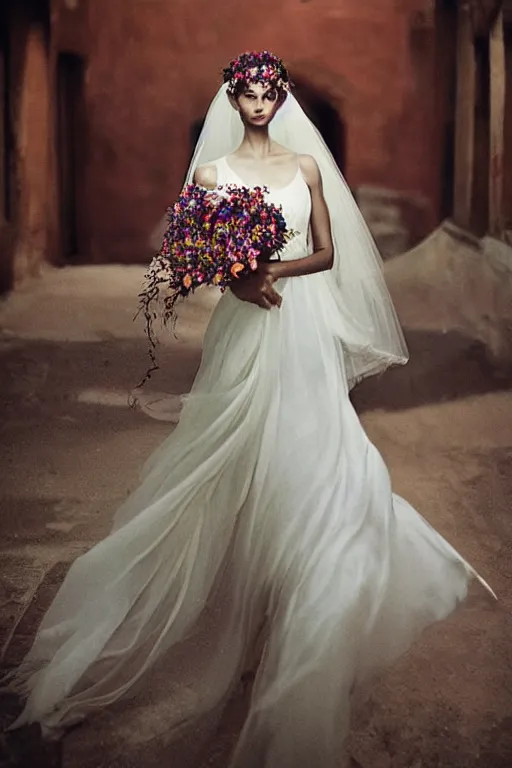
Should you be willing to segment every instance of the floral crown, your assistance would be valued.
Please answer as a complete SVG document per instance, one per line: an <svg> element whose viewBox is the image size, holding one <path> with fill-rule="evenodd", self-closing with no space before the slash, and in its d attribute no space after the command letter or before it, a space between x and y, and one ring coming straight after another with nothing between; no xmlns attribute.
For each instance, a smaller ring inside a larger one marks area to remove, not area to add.
<svg viewBox="0 0 512 768"><path fill-rule="evenodd" d="M228 84L228 92L234 96L238 86L250 82L270 85L278 90L289 91L292 85L286 68L281 59L268 51L264 50L259 52L248 52L240 54L237 58L233 59L223 71L223 81Z"/></svg>

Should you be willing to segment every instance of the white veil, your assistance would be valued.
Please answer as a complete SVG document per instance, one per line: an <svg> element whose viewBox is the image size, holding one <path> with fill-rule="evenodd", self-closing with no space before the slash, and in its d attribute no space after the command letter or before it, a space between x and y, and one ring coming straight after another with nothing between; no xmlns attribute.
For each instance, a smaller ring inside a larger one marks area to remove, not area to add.
<svg viewBox="0 0 512 768"><path fill-rule="evenodd" d="M326 278L335 297L340 315L336 325L345 350L345 361L347 376L351 386L365 376L375 374L394 364L405 364L408 359L408 352L399 322L383 276L382 262L373 239L344 179L324 141L293 95L289 93L270 126L270 134L274 139L296 153L312 155L318 164L322 178L325 198L330 214L334 248L334 266ZM197 166L216 160L236 150L243 138L243 126L238 113L232 108L227 97L227 85L223 84L210 106L187 173L186 184L191 182Z"/></svg>

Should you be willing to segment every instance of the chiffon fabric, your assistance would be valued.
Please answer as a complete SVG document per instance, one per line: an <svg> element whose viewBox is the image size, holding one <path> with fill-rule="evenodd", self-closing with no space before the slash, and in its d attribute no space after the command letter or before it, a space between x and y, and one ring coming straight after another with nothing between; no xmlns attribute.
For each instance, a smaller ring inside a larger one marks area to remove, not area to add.
<svg viewBox="0 0 512 768"><path fill-rule="evenodd" d="M351 692L404 652L424 627L448 615L465 596L473 569L405 500L392 493L388 471L378 451L369 440L351 404L344 364L344 330L326 273L280 280L275 285L283 298L282 307L265 311L226 292L217 304L205 336L201 365L174 432L147 462L140 485L117 513L111 534L74 563L38 631L34 646L18 671L15 682L29 696L16 726L37 720L49 736L142 687L150 667L172 668L173 658L188 659L168 682L169 695L175 699L175 717L168 722L169 733L216 709L231 694L245 668L259 633L264 639L247 716L229 768L333 768L339 764L348 727ZM298 233L281 257L292 260L307 255L311 199L299 167L286 187L269 191L270 200L282 205L286 221ZM218 182L243 184L224 157L217 161ZM187 646L201 650L187 656Z"/></svg>
<svg viewBox="0 0 512 768"><path fill-rule="evenodd" d="M320 133L306 114L293 94L289 91L284 102L274 115L268 127L270 139L298 155L310 155L317 164L322 181L322 191L330 218L333 252L333 267L324 277L324 283L330 290L339 315L336 324L343 328L344 370L350 388L365 377L377 374L392 365L406 364L408 357L408 351L394 306L384 279L382 261L373 238L345 179ZM198 165L210 164L235 152L244 139L244 125L237 110L233 109L228 97L227 84L222 84L210 105L186 177L186 183L192 182ZM160 229L158 233L160 241L164 231Z"/></svg>

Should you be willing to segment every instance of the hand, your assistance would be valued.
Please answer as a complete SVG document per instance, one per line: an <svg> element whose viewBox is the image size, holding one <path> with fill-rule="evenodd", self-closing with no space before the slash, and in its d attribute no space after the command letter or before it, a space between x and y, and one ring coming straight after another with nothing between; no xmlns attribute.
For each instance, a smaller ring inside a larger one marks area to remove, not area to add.
<svg viewBox="0 0 512 768"><path fill-rule="evenodd" d="M232 281L230 287L235 296L240 300L249 302L268 310L275 306L280 307L282 302L282 296L272 287L276 279L271 263L259 263L256 271L251 274Z"/></svg>
<svg viewBox="0 0 512 768"><path fill-rule="evenodd" d="M204 198L206 202L210 203L212 206L217 207L222 203L223 199L222 194L221 196L217 190L212 190L206 194Z"/></svg>

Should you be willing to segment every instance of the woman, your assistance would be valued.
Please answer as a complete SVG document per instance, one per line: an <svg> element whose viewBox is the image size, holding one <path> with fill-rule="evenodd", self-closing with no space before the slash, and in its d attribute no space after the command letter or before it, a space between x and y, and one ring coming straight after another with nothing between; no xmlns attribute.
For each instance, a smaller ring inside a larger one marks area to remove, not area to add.
<svg viewBox="0 0 512 768"><path fill-rule="evenodd" d="M258 637L263 640L249 712L230 764L231 768L333 768L338 765L347 733L350 693L380 667L399 656L426 625L448 615L465 595L472 568L402 499L392 493L385 463L364 432L348 397L355 381L408 358L373 243L331 155L289 91L289 78L281 61L267 52L240 55L225 71L225 83L210 108L187 179L214 190L225 183L267 186L269 200L281 205L289 227L298 232L277 261L260 265L255 275L238 282L220 299L206 333L202 363L176 430L146 464L142 483L117 513L111 535L74 563L41 625L33 647L17 674L29 698L16 726L37 720L47 734L55 733L135 690L150 668L159 665L172 696L184 705L168 728L191 723L224 703L247 665Z"/></svg>

